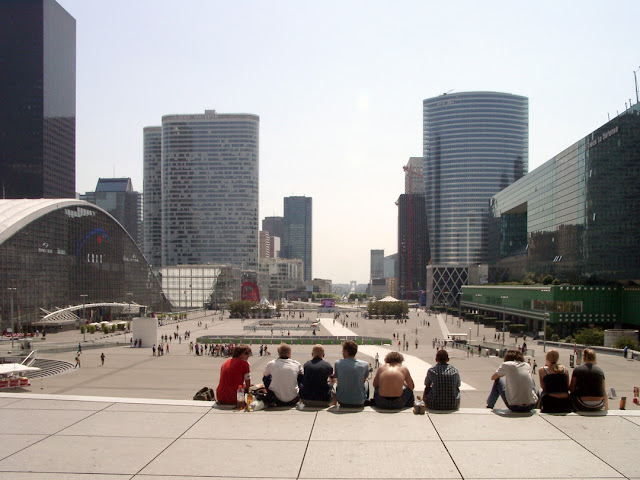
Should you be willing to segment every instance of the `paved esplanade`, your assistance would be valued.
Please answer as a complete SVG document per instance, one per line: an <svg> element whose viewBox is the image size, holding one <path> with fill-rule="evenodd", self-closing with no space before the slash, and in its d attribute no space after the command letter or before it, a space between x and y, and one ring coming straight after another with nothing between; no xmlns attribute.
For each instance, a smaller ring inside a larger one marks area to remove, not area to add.
<svg viewBox="0 0 640 480"><path fill-rule="evenodd" d="M640 411L614 411L605 416L525 414L509 415L484 409L463 409L457 413L414 415L410 410L394 413L381 412L369 407L359 411L336 408L300 411L293 409L246 413L213 409L206 402L122 399L106 397L76 397L2 393L0 397L0 419L3 426L0 445L0 480L126 480L179 480L205 478L341 479L535 479L587 479L640 478L640 466L632 452L640 437Z"/></svg>
<svg viewBox="0 0 640 480"><path fill-rule="evenodd" d="M421 359L402 351L401 352L404 358L403 364L408 368L416 386L415 389L421 396L423 387L423 383L429 369L432 365ZM321 318L321 324L328 330L331 335L340 336L357 336L359 335L343 325L338 321L334 322L333 318ZM393 346L389 347L373 345L358 345L358 352L373 358L378 354L380 360L380 364L384 364L384 359L387 354L393 350ZM461 385L461 390L475 390L475 388L463 382ZM442 332L446 339L448 335L448 328L446 333ZM444 326L444 321L441 325Z"/></svg>

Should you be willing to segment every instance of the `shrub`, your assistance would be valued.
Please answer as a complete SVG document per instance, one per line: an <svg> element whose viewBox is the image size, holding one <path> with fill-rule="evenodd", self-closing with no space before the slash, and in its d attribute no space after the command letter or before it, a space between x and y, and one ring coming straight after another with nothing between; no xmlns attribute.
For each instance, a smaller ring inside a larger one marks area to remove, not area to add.
<svg viewBox="0 0 640 480"><path fill-rule="evenodd" d="M553 280L553 276L548 274L549 275L545 275L542 279L542 282L540 282L544 285L548 285L552 284Z"/></svg>
<svg viewBox="0 0 640 480"><path fill-rule="evenodd" d="M551 335L550 340L554 342L558 342L559 340L559 335L554 333L554 334Z"/></svg>
<svg viewBox="0 0 640 480"><path fill-rule="evenodd" d="M103 333L107 334L108 332L109 334L109 328L105 323L103 326L102 324L102 329Z"/></svg>
<svg viewBox="0 0 640 480"><path fill-rule="evenodd" d="M629 337L619 337L614 343L612 347L620 349L624 349L625 346L632 350L636 350L640 351L640 343L636 340Z"/></svg>
<svg viewBox="0 0 640 480"><path fill-rule="evenodd" d="M601 346L604 344L604 331L600 328L595 327L593 328L584 328L580 330L574 335L577 343L584 344L584 345Z"/></svg>
<svg viewBox="0 0 640 480"><path fill-rule="evenodd" d="M86 327L88 328L87 329L88 333L93 334L97 333L96 332L96 326L94 325L90 325Z"/></svg>

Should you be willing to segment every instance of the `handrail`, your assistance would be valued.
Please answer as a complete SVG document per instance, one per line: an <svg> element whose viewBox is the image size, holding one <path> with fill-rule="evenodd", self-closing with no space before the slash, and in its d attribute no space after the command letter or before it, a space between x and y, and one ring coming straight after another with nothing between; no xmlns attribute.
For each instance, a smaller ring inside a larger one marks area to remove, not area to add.
<svg viewBox="0 0 640 480"><path fill-rule="evenodd" d="M33 360L35 360L35 355L37 354L37 350L32 350L24 359L21 363L23 365L25 365L27 361L32 355L34 356Z"/></svg>

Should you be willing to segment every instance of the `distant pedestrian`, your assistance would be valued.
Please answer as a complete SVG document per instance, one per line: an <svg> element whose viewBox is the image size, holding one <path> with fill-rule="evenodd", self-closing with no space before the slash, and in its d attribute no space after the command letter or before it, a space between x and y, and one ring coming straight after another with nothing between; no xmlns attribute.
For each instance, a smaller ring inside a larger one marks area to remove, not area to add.
<svg viewBox="0 0 640 480"><path fill-rule="evenodd" d="M101 366L104 366L105 356L104 352L102 352L100 357L101 361Z"/></svg>
<svg viewBox="0 0 640 480"><path fill-rule="evenodd" d="M82 353L80 352L82 352L82 347L80 342L78 345L78 352Z"/></svg>
<svg viewBox="0 0 640 480"><path fill-rule="evenodd" d="M75 358L75 362L74 369L77 368L81 368L81 362L80 358L81 352L78 352Z"/></svg>
<svg viewBox="0 0 640 480"><path fill-rule="evenodd" d="M156 356L156 346L157 345L153 344L152 349L153 356Z"/></svg>

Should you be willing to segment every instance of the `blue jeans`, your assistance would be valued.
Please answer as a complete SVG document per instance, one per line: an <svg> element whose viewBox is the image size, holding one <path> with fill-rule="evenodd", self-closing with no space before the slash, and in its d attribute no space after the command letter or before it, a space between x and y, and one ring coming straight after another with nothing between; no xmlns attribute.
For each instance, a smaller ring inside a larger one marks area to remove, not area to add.
<svg viewBox="0 0 640 480"><path fill-rule="evenodd" d="M403 387L402 395L398 397L392 399L388 397L384 397L379 394L379 389L375 388L374 392L374 396L375 406L382 409L393 409L397 410L405 408L412 407L414 402L414 396L413 391Z"/></svg>
<svg viewBox="0 0 640 480"><path fill-rule="evenodd" d="M505 377L500 377L495 380L491 391L487 400L487 407L493 408L500 396L507 407L507 408L514 412L527 412L535 408L535 404L525 405L509 405L506 396L506 381ZM535 389L535 383L532 377L531 381L532 385L532 390Z"/></svg>

